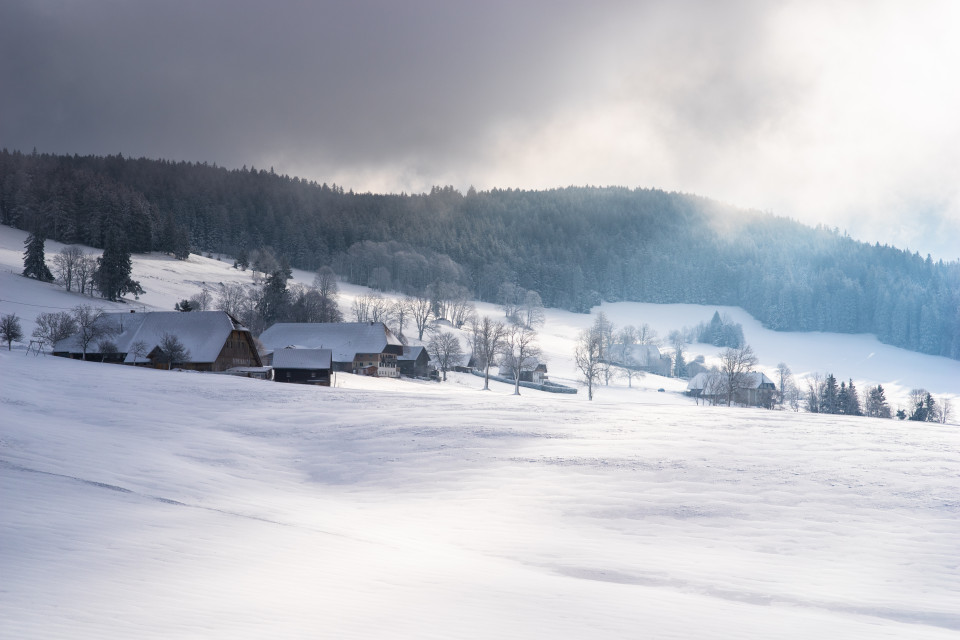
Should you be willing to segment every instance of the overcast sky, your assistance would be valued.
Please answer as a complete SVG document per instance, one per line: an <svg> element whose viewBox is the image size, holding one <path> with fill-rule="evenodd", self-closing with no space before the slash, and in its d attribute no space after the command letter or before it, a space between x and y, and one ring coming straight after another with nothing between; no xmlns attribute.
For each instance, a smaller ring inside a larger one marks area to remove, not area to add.
<svg viewBox="0 0 960 640"><path fill-rule="evenodd" d="M607 0L566 1L345 0L341 2L217 0L3 0L0 4L0 146L27 151L138 156L266 168L362 191L421 192L437 185L542 189L572 185L615 185L683 191L847 231L850 235L952 260L960 256L960 3L954 0L749 2L702 0L652 2Z"/></svg>

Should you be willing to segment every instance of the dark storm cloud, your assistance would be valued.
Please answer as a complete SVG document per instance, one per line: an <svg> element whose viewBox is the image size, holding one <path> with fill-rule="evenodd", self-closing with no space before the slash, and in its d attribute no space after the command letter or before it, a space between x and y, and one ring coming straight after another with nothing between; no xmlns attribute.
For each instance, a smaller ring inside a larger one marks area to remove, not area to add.
<svg viewBox="0 0 960 640"><path fill-rule="evenodd" d="M886 230L910 229L888 240L915 248L931 228L960 229L960 195L952 168L958 165L960 91L952 81L960 49L952 27L960 18L953 0L919 0L908 8L894 0L859 1L793 0L777 3L742 0L483 2L358 0L348 2L252 1L6 0L0 3L0 145L13 149L158 157L261 167L363 190L420 191L437 184L542 188L575 184L617 184L689 191L814 222L826 222L884 242ZM942 202L935 214L912 215L911 202ZM943 256L959 257L955 242Z"/></svg>
<svg viewBox="0 0 960 640"><path fill-rule="evenodd" d="M503 122L522 132L603 96L603 80L612 72L624 74L631 100L662 105L659 113L714 136L750 119L755 101L745 99L745 81L736 77L746 56L741 31L750 25L748 4L679 2L669 4L608 2L333 2L205 2L41 1L13 0L2 10L3 84L1 138L6 146L54 151L129 154L218 161L232 165L257 162L266 157L287 157L299 164L365 165L409 162L441 166L475 157L488 162L487 136ZM712 61L707 68L689 63L696 59Z"/></svg>
<svg viewBox="0 0 960 640"><path fill-rule="evenodd" d="M509 114L531 115L561 98L566 86L563 45L575 46L578 11L546 11L504 3L392 2L307 3L169 2L15 2L3 10L3 120L0 138L9 146L73 152L122 152L232 162L252 161L265 150L325 154L348 163L418 151L444 154L470 144L487 119Z"/></svg>

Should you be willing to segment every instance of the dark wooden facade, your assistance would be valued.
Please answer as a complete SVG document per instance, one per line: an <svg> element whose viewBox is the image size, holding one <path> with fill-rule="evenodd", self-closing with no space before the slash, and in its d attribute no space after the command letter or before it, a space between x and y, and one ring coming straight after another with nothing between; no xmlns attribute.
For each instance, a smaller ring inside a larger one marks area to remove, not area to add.
<svg viewBox="0 0 960 640"><path fill-rule="evenodd" d="M322 386L331 386L331 369L279 368L274 368L274 381L281 382L304 384L312 384Z"/></svg>
<svg viewBox="0 0 960 640"><path fill-rule="evenodd" d="M430 370L430 360L429 355L426 349L421 347L417 348L413 348L405 347L403 356L399 356L397 362L400 375L411 377L416 377L425 378L429 376Z"/></svg>

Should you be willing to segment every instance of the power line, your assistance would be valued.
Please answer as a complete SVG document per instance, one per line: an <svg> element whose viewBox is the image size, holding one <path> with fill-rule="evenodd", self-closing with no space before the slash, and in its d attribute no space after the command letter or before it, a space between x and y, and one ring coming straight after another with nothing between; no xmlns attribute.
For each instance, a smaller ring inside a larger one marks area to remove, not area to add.
<svg viewBox="0 0 960 640"><path fill-rule="evenodd" d="M62 307L46 305L42 305L27 303L22 302L13 300L5 299L0 299L0 302L8 302L25 306L45 308L53 309L68 310L74 309L72 307Z"/></svg>
<svg viewBox="0 0 960 640"><path fill-rule="evenodd" d="M0 298L0 302L7 302L25 306L43 308L63 310L72 310L76 308L76 305L69 307L63 307L47 305L43 305L28 303L7 299ZM140 308L144 311L146 311L146 305L141 303L130 306L136 306Z"/></svg>

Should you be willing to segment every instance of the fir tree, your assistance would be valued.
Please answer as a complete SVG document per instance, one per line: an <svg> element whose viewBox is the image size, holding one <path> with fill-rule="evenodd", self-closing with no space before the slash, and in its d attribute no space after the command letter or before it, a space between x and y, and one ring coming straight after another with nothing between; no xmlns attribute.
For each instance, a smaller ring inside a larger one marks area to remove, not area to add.
<svg viewBox="0 0 960 640"><path fill-rule="evenodd" d="M850 415L859 416L863 415L860 405L859 396L852 380L850 378L846 390L846 397L843 410L843 414Z"/></svg>
<svg viewBox="0 0 960 640"><path fill-rule="evenodd" d="M131 280L132 266L131 255L120 231L115 229L108 233L103 255L97 259L97 266L95 276L97 287L103 297L113 301L119 300L125 293L132 293L137 297L144 292L138 281Z"/></svg>
<svg viewBox="0 0 960 640"><path fill-rule="evenodd" d="M51 282L55 279L45 262L44 245L46 240L41 233L34 232L29 234L24 243L26 249L24 255L24 266L23 275L27 277L34 278L46 282Z"/></svg>
<svg viewBox="0 0 960 640"><path fill-rule="evenodd" d="M833 374L828 374L825 381L820 403L821 407L820 412L825 413L834 414L839 413L838 392L836 380Z"/></svg>
<svg viewBox="0 0 960 640"><path fill-rule="evenodd" d="M869 389L865 402L865 414L871 417L890 418L891 414L890 408L886 402L885 393L881 384Z"/></svg>

